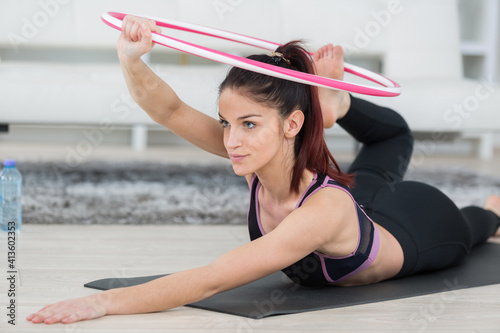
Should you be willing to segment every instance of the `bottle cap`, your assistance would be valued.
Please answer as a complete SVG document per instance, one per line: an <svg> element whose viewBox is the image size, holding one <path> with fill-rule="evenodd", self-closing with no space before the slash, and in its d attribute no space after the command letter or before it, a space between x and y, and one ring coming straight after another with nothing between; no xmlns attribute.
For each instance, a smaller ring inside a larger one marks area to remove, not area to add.
<svg viewBox="0 0 500 333"><path fill-rule="evenodd" d="M14 160L4 160L3 164L5 168L6 167L15 167L16 165L16 161Z"/></svg>

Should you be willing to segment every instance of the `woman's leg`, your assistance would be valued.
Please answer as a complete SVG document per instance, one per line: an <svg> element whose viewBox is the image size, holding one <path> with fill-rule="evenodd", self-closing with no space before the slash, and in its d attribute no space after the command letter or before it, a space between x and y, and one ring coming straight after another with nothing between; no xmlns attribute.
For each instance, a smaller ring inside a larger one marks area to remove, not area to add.
<svg viewBox="0 0 500 333"><path fill-rule="evenodd" d="M403 249L405 260L403 267L397 278L423 271L429 271L441 269L455 265L462 261L475 245L485 242L489 237L493 236L500 225L500 218L494 212L477 207L467 207L461 210L443 193L430 185L411 181L404 181L394 185L394 192L385 187L376 193L371 206L372 210L370 217L396 237Z"/></svg>
<svg viewBox="0 0 500 333"><path fill-rule="evenodd" d="M461 210L444 194L436 188L422 183L402 181L410 160L413 147L413 138L411 132L403 118L392 110L355 98L351 98L351 106L346 116L337 122L341 126L356 139L364 144L348 172L356 172L356 183L352 191L354 198L362 205L369 216L395 236L403 248L405 260L402 270L396 277L404 276L423 271L442 269L459 263L471 250L472 246L480 243L494 234L500 225L500 200L496 202L499 212L494 212L493 206L487 210L476 207L469 207Z"/></svg>
<svg viewBox="0 0 500 333"><path fill-rule="evenodd" d="M374 192L382 186L387 185L391 188L393 183L402 181L410 161L413 148L413 136L406 122L399 114L392 110L351 96L351 106L345 117L336 122L363 145L359 153L347 172L356 173L356 184L352 192L357 201L365 206L369 205Z"/></svg>

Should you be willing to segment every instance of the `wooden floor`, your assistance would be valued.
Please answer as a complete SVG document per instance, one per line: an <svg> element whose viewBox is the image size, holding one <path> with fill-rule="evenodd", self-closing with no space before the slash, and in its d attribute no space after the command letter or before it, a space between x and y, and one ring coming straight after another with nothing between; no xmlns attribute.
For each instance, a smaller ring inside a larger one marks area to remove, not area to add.
<svg viewBox="0 0 500 333"><path fill-rule="evenodd" d="M33 225L25 224L17 241L16 267L18 271L16 291L18 296L17 301L16 326L7 324L8 285L5 277L0 282L1 313L0 332L60 332L69 333L92 332L309 332L474 332L488 333L500 332L500 285L480 287L391 301L290 315L272 317L256 320L186 307L153 314L103 317L97 320L66 325L58 324L50 326L33 324L23 319L29 314L52 302L87 295L97 291L84 288L83 283L100 278L151 275L178 271L206 264L226 251L246 242L248 238L246 226L113 226ZM1 241L0 261L3 272L7 275L7 256L4 232Z"/></svg>

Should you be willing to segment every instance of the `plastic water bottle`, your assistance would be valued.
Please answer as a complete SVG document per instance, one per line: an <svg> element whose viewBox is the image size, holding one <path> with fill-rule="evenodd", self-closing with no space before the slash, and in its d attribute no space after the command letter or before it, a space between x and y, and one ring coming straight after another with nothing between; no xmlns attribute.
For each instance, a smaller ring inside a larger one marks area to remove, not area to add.
<svg viewBox="0 0 500 333"><path fill-rule="evenodd" d="M0 230L4 229L3 228L3 186L1 180L0 182Z"/></svg>
<svg viewBox="0 0 500 333"><path fill-rule="evenodd" d="M0 174L0 181L3 192L3 199L2 203L3 213L0 229L6 231L13 222L15 223L15 229L19 230L22 223L22 204L21 200L22 196L22 176L16 167L16 161L12 160L5 160L3 164L4 168Z"/></svg>

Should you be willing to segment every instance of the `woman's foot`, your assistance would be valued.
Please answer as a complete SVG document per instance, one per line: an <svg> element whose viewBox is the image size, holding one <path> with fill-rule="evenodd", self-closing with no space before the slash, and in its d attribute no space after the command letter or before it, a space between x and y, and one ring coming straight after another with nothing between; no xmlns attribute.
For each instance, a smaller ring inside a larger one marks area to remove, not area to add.
<svg viewBox="0 0 500 333"><path fill-rule="evenodd" d="M348 93L349 92L325 88L318 88L323 117L324 128L328 128L333 126L337 120L342 118L347 112L350 106L350 97ZM344 67L343 50L341 46L333 46L332 44L328 44L316 51L313 58L316 72L317 75L342 81L344 73Z"/></svg>
<svg viewBox="0 0 500 333"><path fill-rule="evenodd" d="M496 195L490 195L487 199L485 205L484 204L484 209L489 210L493 212L498 216L500 217L500 197ZM495 234L495 236L500 236L500 227Z"/></svg>

